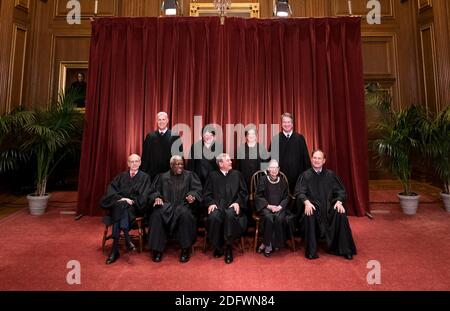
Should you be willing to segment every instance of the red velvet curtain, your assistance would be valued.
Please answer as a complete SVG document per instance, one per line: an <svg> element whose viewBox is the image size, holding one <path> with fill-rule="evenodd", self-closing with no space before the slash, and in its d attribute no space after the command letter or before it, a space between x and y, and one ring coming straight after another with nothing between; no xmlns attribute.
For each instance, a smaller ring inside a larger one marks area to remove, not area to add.
<svg viewBox="0 0 450 311"><path fill-rule="evenodd" d="M341 176L349 194L348 214L362 216L368 208L368 164L366 128L364 106L360 22L360 18L260 19L227 18L223 26L218 17L177 18L102 18L93 22L89 67L86 118L80 169L78 212L87 215L100 215L99 199L114 176L126 168L127 155L133 152L141 154L144 136L156 127L155 116L158 111L167 111L172 125L182 123L193 127L193 115L202 116L203 123L232 124L240 123L245 124L279 124L282 112L293 112L296 130L305 136L309 149L322 148L327 154L327 166ZM184 150L189 150L189 143L200 138L198 133L183 131Z"/></svg>

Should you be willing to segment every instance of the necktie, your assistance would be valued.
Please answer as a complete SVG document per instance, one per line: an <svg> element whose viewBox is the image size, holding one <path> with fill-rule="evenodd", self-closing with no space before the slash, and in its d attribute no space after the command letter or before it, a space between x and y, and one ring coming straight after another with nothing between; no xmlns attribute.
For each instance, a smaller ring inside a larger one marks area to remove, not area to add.
<svg viewBox="0 0 450 311"><path fill-rule="evenodd" d="M290 134L288 134L286 136L288 140L290 138Z"/></svg>
<svg viewBox="0 0 450 311"><path fill-rule="evenodd" d="M136 174L135 172L131 172L130 175L132 179Z"/></svg>

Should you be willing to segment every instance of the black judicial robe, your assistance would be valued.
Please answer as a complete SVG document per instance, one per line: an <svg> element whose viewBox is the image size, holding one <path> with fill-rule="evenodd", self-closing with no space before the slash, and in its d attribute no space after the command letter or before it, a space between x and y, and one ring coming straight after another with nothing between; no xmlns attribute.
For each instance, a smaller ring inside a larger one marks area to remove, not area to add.
<svg viewBox="0 0 450 311"><path fill-rule="evenodd" d="M154 206L149 221L149 230L148 245L151 250L163 252L169 235L175 237L183 248L190 248L195 241L196 237L196 218L194 214L199 202L202 200L202 187L199 179L195 173L185 170L179 175L175 175L170 171L159 175L154 183L154 188L155 192L150 196L153 202L156 198L160 198L164 201L162 206ZM190 204L186 201L186 196L191 195L197 200Z"/></svg>
<svg viewBox="0 0 450 311"><path fill-rule="evenodd" d="M209 147L211 148L206 148L202 140L200 140L191 146L187 168L191 171L195 172L204 186L209 173L218 169L216 161L216 156L223 152L223 147L219 143L215 142ZM196 154L196 152L200 154Z"/></svg>
<svg viewBox="0 0 450 311"><path fill-rule="evenodd" d="M141 170L149 174L152 180L159 174L167 171L171 168L169 163L171 156L176 154L182 156L183 152L182 143L175 154L171 153L172 145L180 138L177 134L172 136L171 130L167 130L162 136L157 129L156 131L149 133L146 137L143 144Z"/></svg>
<svg viewBox="0 0 450 311"><path fill-rule="evenodd" d="M204 189L204 196L205 206L207 207L214 204L218 206L218 208L227 208L234 203L238 203L240 207L241 215L246 208L246 205L248 194L246 185L242 175L239 171L231 169L226 176L219 170L212 171L209 176Z"/></svg>
<svg viewBox="0 0 450 311"><path fill-rule="evenodd" d="M267 162L269 159L269 155L265 147L258 143L253 147L249 147L247 143L245 143L238 148L237 155L236 159L237 161L236 169L241 172L249 190L252 175L259 170L261 170L261 163Z"/></svg>
<svg viewBox="0 0 450 311"><path fill-rule="evenodd" d="M288 208L289 198L288 187L284 179L281 177L278 183L272 183L268 180L268 176L265 175L260 178L255 195L255 208L258 214L262 217L263 223L263 242L266 246L271 242L273 247L280 248L284 246L286 240L292 236L294 232L294 223L295 217L290 212ZM273 213L266 208L269 204L272 205L281 206L282 208L279 212Z"/></svg>
<svg viewBox="0 0 450 311"><path fill-rule="evenodd" d="M226 176L219 170L212 171L209 175L204 188L204 202L205 207L215 204L219 208L209 214L207 223L208 237L212 244L216 248L220 248L225 240L229 242L240 236L247 226L247 217L245 216L246 204L248 196L246 184L240 172L232 169ZM233 209L228 207L234 203L238 203L241 208L238 216ZM218 226L220 222L222 226Z"/></svg>
<svg viewBox="0 0 450 311"><path fill-rule="evenodd" d="M149 196L151 192L151 179L149 175L144 172L139 170L135 176L132 179L128 170L117 175L109 185L106 193L101 200L101 207L110 211L110 215L112 223L118 222L122 218L123 213L127 212L129 216L130 222L132 224L137 216L143 215L149 202ZM125 202L117 202L123 198L128 198L134 201L134 205L130 206Z"/></svg>
<svg viewBox="0 0 450 311"><path fill-rule="evenodd" d="M293 193L298 177L306 170L311 167L310 158L306 142L302 135L294 131L289 139L281 132L272 138L270 149L272 159L277 159L279 163L280 169L286 176L288 179L290 191ZM277 156L275 152L278 143L279 149L279 155Z"/></svg>
<svg viewBox="0 0 450 311"><path fill-rule="evenodd" d="M289 201L288 188L284 179L281 177L279 182L275 184L270 183L266 174L260 178L255 195L255 207L258 212L261 212L264 208L265 210L268 204L272 205L281 206L283 211L287 208Z"/></svg>
<svg viewBox="0 0 450 311"><path fill-rule="evenodd" d="M344 202L347 196L346 191L343 184L339 178L333 171L323 168L320 173L316 173L314 169L310 168L302 174L299 178L295 188L295 194L298 199L299 206L302 212L302 216L300 220L301 225L300 228L302 234L308 234L305 230L304 200L308 200L314 205L316 209L315 213L319 229L319 237L326 240L330 252L336 253L337 255L356 254L356 249L346 215L338 213L334 208L334 204L338 201ZM345 217L344 221L339 217Z"/></svg>
<svg viewBox="0 0 450 311"><path fill-rule="evenodd" d="M192 208L198 204L195 204L202 201L202 187L200 180L196 174L185 169L181 175L174 175L170 170L158 176L154 183L154 191L151 196L151 203L157 198L161 198L165 204L162 206L163 212L163 219L165 223L175 226L180 213L181 207ZM192 195L196 200L192 205L188 203L185 198L189 195ZM173 232L174 227L171 227L171 232Z"/></svg>

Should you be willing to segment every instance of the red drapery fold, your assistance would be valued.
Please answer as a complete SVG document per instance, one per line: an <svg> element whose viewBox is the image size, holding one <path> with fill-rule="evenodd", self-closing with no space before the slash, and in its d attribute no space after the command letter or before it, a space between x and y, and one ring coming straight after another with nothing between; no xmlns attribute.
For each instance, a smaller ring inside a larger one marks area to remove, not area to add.
<svg viewBox="0 0 450 311"><path fill-rule="evenodd" d="M184 149L188 150L191 142L200 138L193 128L193 116L202 116L203 123L230 124L269 124L279 124L282 112L291 112L294 116L296 130L305 136L309 149L322 148L327 154L327 166L341 176L349 194L347 206L350 215L363 216L368 208L368 177L366 124L364 106L360 22L358 17L294 19L250 19L228 18L222 26L218 17L176 18L102 18L93 22L91 43L86 115L80 170L78 212L87 215L100 215L99 200L111 179L126 167L126 157L133 152L140 154L145 135L156 127L155 116L158 111L168 111L172 125L183 123L191 127L192 133L183 132Z"/></svg>

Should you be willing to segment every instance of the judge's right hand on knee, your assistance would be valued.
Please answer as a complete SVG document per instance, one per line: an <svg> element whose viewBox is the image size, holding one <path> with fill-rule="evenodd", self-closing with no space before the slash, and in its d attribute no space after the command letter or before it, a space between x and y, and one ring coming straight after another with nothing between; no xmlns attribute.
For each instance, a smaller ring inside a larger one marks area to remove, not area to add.
<svg viewBox="0 0 450 311"><path fill-rule="evenodd" d="M212 212L218 208L217 205L213 204L209 206L208 209L208 215L212 213Z"/></svg>
<svg viewBox="0 0 450 311"><path fill-rule="evenodd" d="M310 216L313 215L313 214L316 209L312 203L308 200L307 200L304 202L305 206L305 212L304 212L306 216Z"/></svg>

